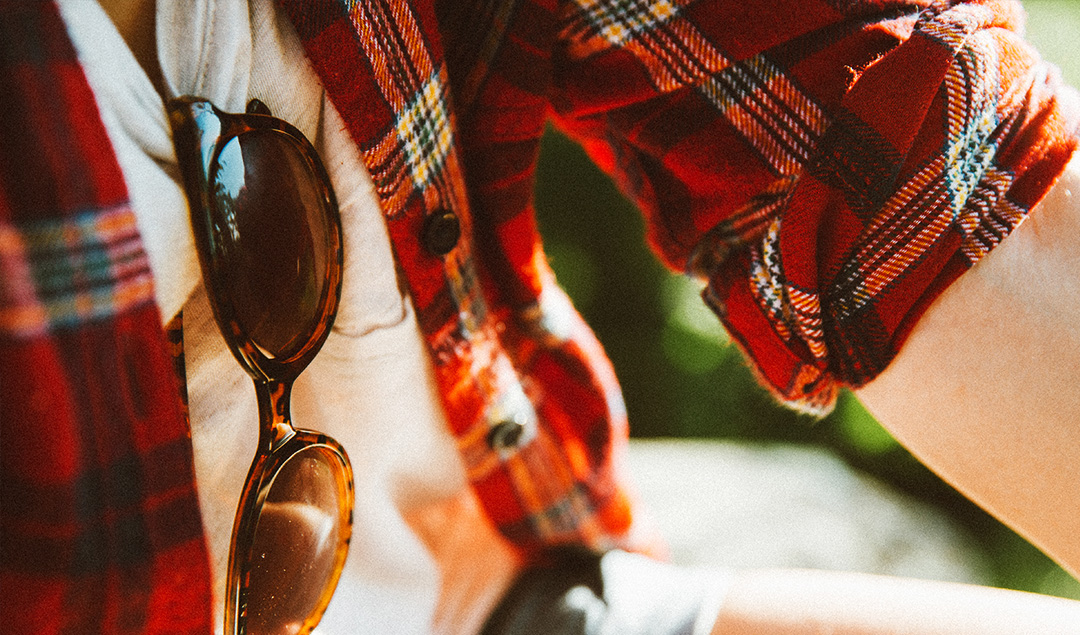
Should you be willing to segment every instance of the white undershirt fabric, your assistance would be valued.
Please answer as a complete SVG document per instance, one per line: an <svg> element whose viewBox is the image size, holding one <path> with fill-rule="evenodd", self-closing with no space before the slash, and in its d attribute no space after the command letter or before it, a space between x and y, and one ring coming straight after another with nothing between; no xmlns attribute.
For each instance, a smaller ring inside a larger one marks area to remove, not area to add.
<svg viewBox="0 0 1080 635"><path fill-rule="evenodd" d="M298 426L326 432L344 445L354 466L356 491L353 535L345 573L317 633L474 633L512 580L519 563L480 512L440 408L428 356L410 304L398 287L388 236L370 178L304 54L296 34L268 0L156 0L158 53L169 97L191 94L208 99L225 112L242 112L249 98L259 98L279 117L297 126L320 151L338 198L344 229L345 266L341 306L331 337L295 385L292 417ZM125 179L155 280L155 296L166 322L182 309L195 471L213 576L216 628L221 629L225 571L234 512L257 440L257 409L251 381L228 351L212 318L201 278L163 101L96 0L59 0L60 9L94 94Z"/></svg>

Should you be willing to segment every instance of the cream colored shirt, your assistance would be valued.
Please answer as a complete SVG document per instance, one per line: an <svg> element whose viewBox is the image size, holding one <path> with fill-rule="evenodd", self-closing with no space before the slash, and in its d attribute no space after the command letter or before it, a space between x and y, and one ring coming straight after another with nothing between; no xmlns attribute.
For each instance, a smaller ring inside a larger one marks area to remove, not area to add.
<svg viewBox="0 0 1080 635"><path fill-rule="evenodd" d="M353 535L346 569L318 633L474 633L507 587L518 565L513 554L479 511L439 404L429 359L409 301L398 288L389 240L372 183L355 147L307 61L293 29L269 0L157 0L157 50L169 96L192 95L207 98L223 111L242 112L248 99L258 97L274 114L298 127L319 150L338 197L344 228L345 266L341 308L332 333L318 356L295 384L292 413L297 426L323 431L344 444L354 466L356 491ZM96 0L59 0L61 12L86 73L123 172L155 280L155 297L166 321L182 309L196 481L211 560L217 628L221 628L226 561L235 509L257 440L257 411L252 383L228 351L213 320L202 284L163 102Z"/></svg>

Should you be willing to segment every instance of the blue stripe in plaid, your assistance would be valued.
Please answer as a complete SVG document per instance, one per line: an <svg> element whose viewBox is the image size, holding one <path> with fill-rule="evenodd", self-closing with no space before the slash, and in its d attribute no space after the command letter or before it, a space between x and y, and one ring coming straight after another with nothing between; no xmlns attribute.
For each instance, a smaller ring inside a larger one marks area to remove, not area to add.
<svg viewBox="0 0 1080 635"><path fill-rule="evenodd" d="M998 148L997 130L1000 123L997 112L998 96L1001 90L995 49L976 38L971 38L965 48L958 53L947 75L945 83L948 100L948 145L945 153L948 165L945 177L949 187L954 215L960 214L967 200L996 156Z"/></svg>
<svg viewBox="0 0 1080 635"><path fill-rule="evenodd" d="M133 215L129 207L125 204L105 210L85 212L60 219L48 219L0 227L0 260L3 264L5 305L0 313L0 328L14 335L31 336L54 328L69 328L87 322L110 317L126 309L151 300L151 280L148 260L140 242Z"/></svg>

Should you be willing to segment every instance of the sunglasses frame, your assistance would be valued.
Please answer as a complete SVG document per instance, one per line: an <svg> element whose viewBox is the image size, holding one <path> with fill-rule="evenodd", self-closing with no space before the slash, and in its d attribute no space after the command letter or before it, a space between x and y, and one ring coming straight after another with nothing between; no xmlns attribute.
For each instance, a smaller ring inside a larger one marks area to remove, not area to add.
<svg viewBox="0 0 1080 635"><path fill-rule="evenodd" d="M274 480L288 461L302 453L316 451L328 458L328 464L341 466L335 477L339 524L339 540L334 556L332 573L315 606L298 633L310 633L318 623L335 590L347 555L353 519L354 484L351 464L343 447L328 435L292 427L290 401L292 383L315 356L329 334L340 298L343 255L340 215L329 177L314 147L296 127L273 116L261 102L253 100L245 114L222 113L207 100L192 96L169 100L167 108L185 191L189 202L193 231L210 303L219 328L233 355L254 381L259 409L260 429L258 447L238 502L230 546L225 603L225 635L243 635L247 630L250 571L258 522ZM281 134L294 144L312 171L327 220L328 259L316 323L303 344L283 351L284 358L268 356L245 332L230 302L225 300L227 272L213 246L211 228L216 212L214 178L218 157L229 142L245 133Z"/></svg>

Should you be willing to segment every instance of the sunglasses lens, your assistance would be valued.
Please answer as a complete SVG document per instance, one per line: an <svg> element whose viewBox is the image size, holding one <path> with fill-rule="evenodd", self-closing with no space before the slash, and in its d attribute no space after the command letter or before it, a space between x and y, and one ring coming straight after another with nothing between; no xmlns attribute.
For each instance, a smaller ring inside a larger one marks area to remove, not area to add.
<svg viewBox="0 0 1080 635"><path fill-rule="evenodd" d="M238 323L254 343L275 358L287 358L307 344L321 317L320 313L327 291L326 271L331 252L326 203L312 167L291 138L272 129L245 133L230 140L220 151L212 177L216 213L210 228L213 245L215 276L224 285L217 297L229 299Z"/></svg>
<svg viewBox="0 0 1080 635"><path fill-rule="evenodd" d="M248 570L247 613L247 632L253 635L290 635L309 632L325 608L322 603L328 600L327 590L335 584L335 568L341 544L348 536L348 510L342 504L345 490L340 458L319 447L309 447L302 450L288 460L275 477L257 522Z"/></svg>

